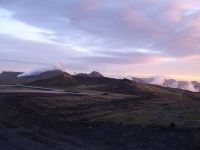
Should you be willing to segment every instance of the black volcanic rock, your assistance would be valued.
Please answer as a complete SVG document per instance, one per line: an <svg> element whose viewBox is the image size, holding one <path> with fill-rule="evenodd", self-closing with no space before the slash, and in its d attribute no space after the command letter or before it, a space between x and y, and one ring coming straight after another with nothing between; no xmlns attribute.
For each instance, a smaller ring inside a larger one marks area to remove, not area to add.
<svg viewBox="0 0 200 150"><path fill-rule="evenodd" d="M82 76L78 76L76 75L72 77L77 80L77 81L79 84L87 86L93 88L91 89L107 92L117 93L130 94L141 94L140 89L138 89L135 85L133 81L126 79L117 79L104 77L100 77Z"/></svg>
<svg viewBox="0 0 200 150"><path fill-rule="evenodd" d="M51 70L53 71L48 71L41 73L37 75L32 75L20 77L17 77L21 74L23 73L19 72L2 72L0 75L0 83L1 85L5 84L5 85L9 84L12 85L21 84L26 85L43 86L67 86L76 85L77 83L75 79L69 74L60 70Z"/></svg>
<svg viewBox="0 0 200 150"><path fill-rule="evenodd" d="M78 74L73 76L74 79L81 85L89 87L90 89L103 91L107 92L118 93L125 93L132 94L136 92L136 90L130 85L129 84L133 83L133 81L126 79L118 79L105 77L101 74L98 72L94 71L89 74L81 73Z"/></svg>
<svg viewBox="0 0 200 150"><path fill-rule="evenodd" d="M100 88L99 89L103 91L106 91L115 93L130 94L138 95L139 93L139 95L142 94L141 90L136 87L133 83L125 80L119 80L119 78L117 82L114 82L110 84L108 84Z"/></svg>
<svg viewBox="0 0 200 150"><path fill-rule="evenodd" d="M88 75L88 76L93 77L104 77L102 74L96 71L94 71L89 74Z"/></svg>
<svg viewBox="0 0 200 150"><path fill-rule="evenodd" d="M142 80L149 84L154 81L154 78L141 78Z"/></svg>
<svg viewBox="0 0 200 150"><path fill-rule="evenodd" d="M76 85L77 83L75 79L69 74L60 70L54 70L52 71L47 71L35 76L36 75L28 76L27 76L19 78L20 82L20 83L28 85L41 86L67 86Z"/></svg>
<svg viewBox="0 0 200 150"><path fill-rule="evenodd" d="M141 78L133 77L132 76L132 80L136 82L147 84L149 83L147 82Z"/></svg>
<svg viewBox="0 0 200 150"><path fill-rule="evenodd" d="M66 74L68 76L69 76L71 75L60 70L51 70L53 71L48 71L41 73L37 75L31 75L20 77L18 78L21 80L25 82L31 82L39 80L51 78L61 75Z"/></svg>
<svg viewBox="0 0 200 150"><path fill-rule="evenodd" d="M195 89L197 89L197 91L200 91L200 83L196 81L192 81L192 85L193 84Z"/></svg>
<svg viewBox="0 0 200 150"><path fill-rule="evenodd" d="M104 77L96 77L84 76L80 76L74 75L73 77L79 84L84 85L99 85L97 86L102 85L109 84L117 81L117 79L110 78Z"/></svg>
<svg viewBox="0 0 200 150"><path fill-rule="evenodd" d="M20 72L7 72L5 71L1 73L0 76L0 84L17 84L18 83L18 79L17 76L22 73Z"/></svg>
<svg viewBox="0 0 200 150"><path fill-rule="evenodd" d="M88 74L84 73L79 73L75 75L77 76L84 77L88 77Z"/></svg>
<svg viewBox="0 0 200 150"><path fill-rule="evenodd" d="M96 77L101 78L99 77L104 77L102 74L96 71L94 71L88 74L86 73L79 73L74 76L87 77Z"/></svg>

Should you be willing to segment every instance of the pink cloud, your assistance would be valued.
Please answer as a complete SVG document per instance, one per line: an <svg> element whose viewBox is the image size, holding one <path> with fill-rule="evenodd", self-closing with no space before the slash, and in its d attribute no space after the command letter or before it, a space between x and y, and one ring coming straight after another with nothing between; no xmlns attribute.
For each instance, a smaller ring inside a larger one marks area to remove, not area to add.
<svg viewBox="0 0 200 150"><path fill-rule="evenodd" d="M92 13L92 12L97 10L101 8L102 8L103 4L104 4L104 0L84 0L83 5L82 4L80 9L85 13Z"/></svg>
<svg viewBox="0 0 200 150"><path fill-rule="evenodd" d="M155 33L151 35L157 37L158 37L164 34L166 34L167 31L159 24L150 18L150 17L140 10L133 7L131 7L131 6L128 2L124 2L122 8L119 12L119 17L121 20L125 28L126 26L130 31L133 30L149 33L149 32L153 33Z"/></svg>
<svg viewBox="0 0 200 150"><path fill-rule="evenodd" d="M185 60L189 60L196 61L200 61L200 55L189 55L182 58Z"/></svg>

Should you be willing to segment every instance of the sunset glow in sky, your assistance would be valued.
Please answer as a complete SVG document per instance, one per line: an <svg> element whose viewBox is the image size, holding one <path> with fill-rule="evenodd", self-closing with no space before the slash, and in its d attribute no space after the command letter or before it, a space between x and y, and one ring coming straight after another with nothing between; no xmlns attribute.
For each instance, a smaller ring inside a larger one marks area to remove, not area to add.
<svg viewBox="0 0 200 150"><path fill-rule="evenodd" d="M78 72L89 72L95 69L108 76L120 76L118 77L137 76L168 75L177 79L200 80L200 0L102 0L0 0L0 71L6 70L19 71L26 71L32 68L43 67L55 64L61 62L66 64L66 69L69 73Z"/></svg>

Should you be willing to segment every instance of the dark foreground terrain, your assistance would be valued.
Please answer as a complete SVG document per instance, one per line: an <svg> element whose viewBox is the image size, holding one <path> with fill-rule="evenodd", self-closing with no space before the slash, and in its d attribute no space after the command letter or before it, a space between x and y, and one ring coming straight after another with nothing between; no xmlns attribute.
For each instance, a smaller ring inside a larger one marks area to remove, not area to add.
<svg viewBox="0 0 200 150"><path fill-rule="evenodd" d="M0 93L0 149L3 150L86 150L196 150L200 149L200 101L196 100L190 101L188 100L178 101L171 99L156 99L137 97L120 94L97 93L94 95L73 95L60 93L56 94L44 93Z"/></svg>

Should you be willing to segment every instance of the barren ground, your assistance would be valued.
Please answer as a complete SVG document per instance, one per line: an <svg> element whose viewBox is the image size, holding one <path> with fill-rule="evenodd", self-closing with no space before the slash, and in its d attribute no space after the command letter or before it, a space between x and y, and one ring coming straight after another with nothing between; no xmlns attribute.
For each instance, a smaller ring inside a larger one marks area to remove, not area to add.
<svg viewBox="0 0 200 150"><path fill-rule="evenodd" d="M194 150L200 148L200 132L199 128L200 122L200 101L178 101L171 99L144 99L128 95L117 94L97 93L94 95L74 95L59 93L22 93L0 93L0 149L5 150L21 150L25 149L29 150L42 149L52 150L56 149L71 150L131 150L135 149L140 150ZM175 127L169 127L172 122L175 122Z"/></svg>

